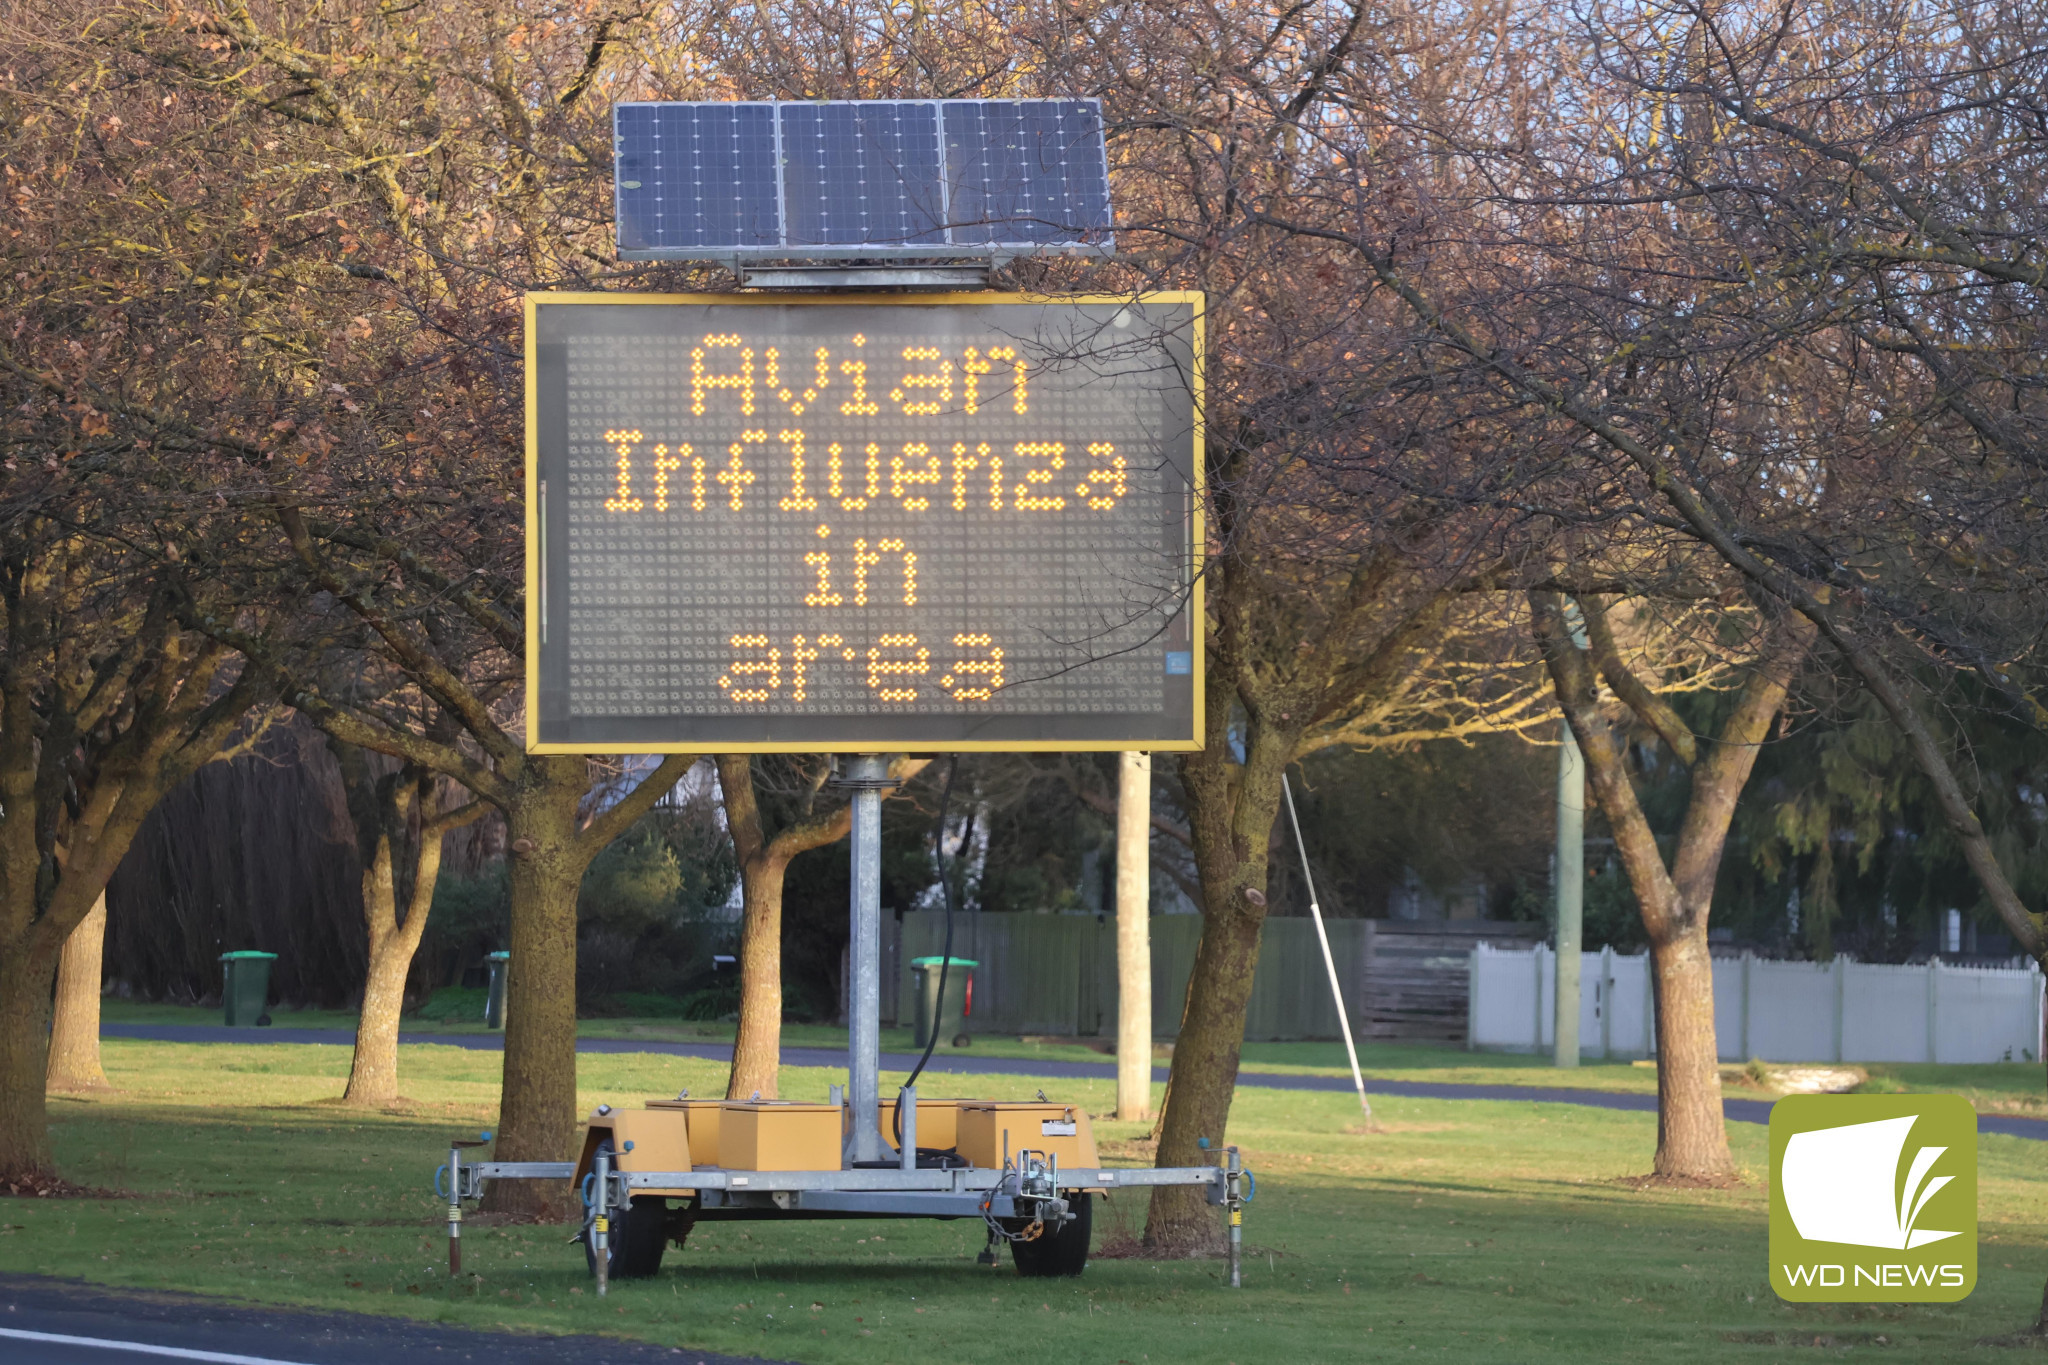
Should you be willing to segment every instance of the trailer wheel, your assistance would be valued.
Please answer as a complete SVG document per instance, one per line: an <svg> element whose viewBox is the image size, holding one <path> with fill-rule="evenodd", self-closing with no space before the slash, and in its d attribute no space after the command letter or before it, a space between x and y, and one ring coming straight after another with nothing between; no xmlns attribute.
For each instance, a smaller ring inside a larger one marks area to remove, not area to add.
<svg viewBox="0 0 2048 1365"><path fill-rule="evenodd" d="M640 1196L611 1211L607 1240L608 1278L645 1278L657 1274L671 1231L671 1218L666 1199L658 1196ZM587 1210L582 1236L588 1270L594 1278L597 1267L594 1228L594 1212ZM609 1158L612 1145L607 1141L601 1143L598 1151Z"/></svg>
<svg viewBox="0 0 2048 1365"><path fill-rule="evenodd" d="M642 1196L631 1201L625 1208L612 1210L607 1238L608 1276L617 1279L646 1278L658 1273L669 1236L669 1213L663 1198ZM593 1276L597 1273L593 1227L586 1221L583 1237L587 1267Z"/></svg>
<svg viewBox="0 0 2048 1365"><path fill-rule="evenodd" d="M1025 1277L1073 1277L1081 1275L1086 1267L1092 1236L1093 1195L1078 1192L1070 1197L1069 1206L1074 1219L1056 1226L1050 1224L1039 1237L1030 1241L1016 1241L1009 1243L1018 1274Z"/></svg>

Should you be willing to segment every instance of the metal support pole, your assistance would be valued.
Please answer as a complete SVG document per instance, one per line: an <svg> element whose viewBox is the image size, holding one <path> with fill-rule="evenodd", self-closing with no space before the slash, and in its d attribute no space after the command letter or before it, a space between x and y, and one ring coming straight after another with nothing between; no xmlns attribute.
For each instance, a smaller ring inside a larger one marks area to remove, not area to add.
<svg viewBox="0 0 2048 1365"><path fill-rule="evenodd" d="M1559 1067L1578 1067L1580 1058L1581 978L1584 875L1585 764L1568 723L1562 721L1556 796L1556 932L1554 1064Z"/></svg>
<svg viewBox="0 0 2048 1365"><path fill-rule="evenodd" d="M852 786L852 865L849 1012L849 1096L852 1128L850 1157L854 1164L882 1160L883 1144L879 1129L880 906L880 793L887 780L887 763L879 755L861 755L848 762L845 780Z"/></svg>
<svg viewBox="0 0 2048 1365"><path fill-rule="evenodd" d="M1226 1149L1229 1262L1229 1282L1232 1289L1241 1289L1242 1211L1242 1195L1240 1187L1241 1155L1238 1148L1231 1146Z"/></svg>
<svg viewBox="0 0 2048 1365"><path fill-rule="evenodd" d="M461 1270L460 1232L462 1219L460 1146L451 1145L448 1165L449 1179L448 1208L448 1249L449 1271L451 1278L459 1277Z"/></svg>
<svg viewBox="0 0 2048 1365"><path fill-rule="evenodd" d="M1347 1052L1357 1094L1366 1120L1371 1121L1372 1113L1366 1092L1337 972L1321 914L1291 792L1291 782L1283 771L1283 794L1289 819L1296 841L1315 930L1325 964L1336 1013ZM1233 1237L1237 1228L1233 1222Z"/></svg>
<svg viewBox="0 0 2048 1365"><path fill-rule="evenodd" d="M915 1087L900 1088L897 1101L900 1124L900 1168L905 1171L915 1171L917 1167L917 1093Z"/></svg>
<svg viewBox="0 0 2048 1365"><path fill-rule="evenodd" d="M1149 937L1149 850L1151 803L1151 756L1143 752L1121 753L1117 811L1116 924L1118 985L1117 1066L1117 1118L1128 1121L1150 1119L1152 1075L1152 1000Z"/></svg>
<svg viewBox="0 0 2048 1365"><path fill-rule="evenodd" d="M447 1216L449 1243L449 1272L452 1279L461 1273L460 1233L462 1218L463 1185L460 1153L462 1149L482 1146L491 1141L493 1134L485 1129L477 1140L456 1139L451 1142L449 1162L447 1166L448 1182L448 1207Z"/></svg>
<svg viewBox="0 0 2048 1365"><path fill-rule="evenodd" d="M608 1294L608 1239L609 1231L608 1198L611 1170L610 1155L600 1145L594 1159L594 1198L591 1243L594 1254L596 1293L601 1297Z"/></svg>

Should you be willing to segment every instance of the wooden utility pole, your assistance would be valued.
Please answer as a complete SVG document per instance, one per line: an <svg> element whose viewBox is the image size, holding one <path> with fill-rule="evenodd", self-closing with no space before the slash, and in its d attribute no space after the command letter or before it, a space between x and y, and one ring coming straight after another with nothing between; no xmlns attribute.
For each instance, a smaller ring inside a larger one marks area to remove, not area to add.
<svg viewBox="0 0 2048 1365"><path fill-rule="evenodd" d="M1117 1117L1125 1121L1151 1118L1152 993L1149 942L1149 850L1151 803L1151 761L1148 753L1120 753L1117 816L1116 893L1118 972Z"/></svg>

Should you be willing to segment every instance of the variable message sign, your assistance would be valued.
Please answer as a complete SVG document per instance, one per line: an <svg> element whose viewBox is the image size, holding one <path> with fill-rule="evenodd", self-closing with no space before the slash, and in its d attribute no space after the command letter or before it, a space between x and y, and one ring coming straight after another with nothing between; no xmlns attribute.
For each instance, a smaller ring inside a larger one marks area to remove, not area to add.
<svg viewBox="0 0 2048 1365"><path fill-rule="evenodd" d="M1169 293L1129 298L1046 299L1014 295L758 297L547 294L528 297L529 747L538 752L742 750L1191 749L1200 738L1199 429L1201 295Z"/></svg>

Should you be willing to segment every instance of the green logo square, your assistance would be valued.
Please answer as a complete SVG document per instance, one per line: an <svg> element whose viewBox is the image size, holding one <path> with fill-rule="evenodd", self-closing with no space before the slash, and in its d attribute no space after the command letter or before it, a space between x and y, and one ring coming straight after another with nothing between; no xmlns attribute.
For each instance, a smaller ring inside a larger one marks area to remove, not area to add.
<svg viewBox="0 0 2048 1365"><path fill-rule="evenodd" d="M1797 1302L1955 1302L1971 1294L1977 1279L1977 1159L1975 1110L1958 1095L1807 1095L1782 1098L1772 1108L1770 1123L1770 1279L1780 1298Z"/></svg>

